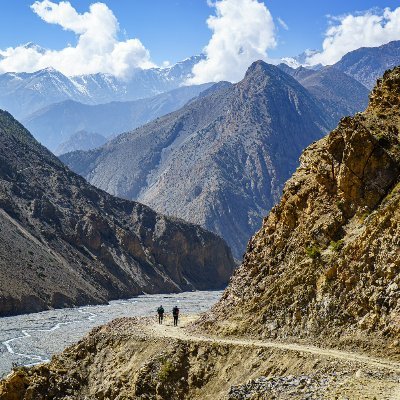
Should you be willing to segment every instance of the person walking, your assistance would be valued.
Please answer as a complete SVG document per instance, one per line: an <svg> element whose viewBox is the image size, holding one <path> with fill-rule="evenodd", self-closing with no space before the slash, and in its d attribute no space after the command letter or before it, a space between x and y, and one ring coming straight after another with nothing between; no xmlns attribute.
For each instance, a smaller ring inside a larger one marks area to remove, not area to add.
<svg viewBox="0 0 400 400"><path fill-rule="evenodd" d="M159 324L162 324L163 320L164 313L164 309L162 305L159 306L161 307L158 307L157 311L159 319Z"/></svg>
<svg viewBox="0 0 400 400"><path fill-rule="evenodd" d="M174 326L177 326L178 325L179 309L177 306L175 306L172 311L174 323Z"/></svg>

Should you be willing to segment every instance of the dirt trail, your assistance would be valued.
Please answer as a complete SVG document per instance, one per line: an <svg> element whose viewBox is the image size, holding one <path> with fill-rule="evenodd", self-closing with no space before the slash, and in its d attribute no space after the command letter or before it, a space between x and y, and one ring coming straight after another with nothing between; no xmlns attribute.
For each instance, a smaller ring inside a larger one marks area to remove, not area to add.
<svg viewBox="0 0 400 400"><path fill-rule="evenodd" d="M167 321L162 325L155 323L148 325L149 334L156 337L163 337L200 342L213 342L221 344L230 344L242 346L252 346L264 348L274 348L284 350L299 352L303 352L325 357L360 363L373 368L389 370L396 373L400 373L400 363L391 361L386 359L378 358L356 353L333 349L322 348L309 345L304 345L293 343L282 343L274 341L266 341L251 339L234 339L217 337L213 336L199 335L188 331L185 327L195 319L194 316L189 318L185 318L179 327L173 327L172 321Z"/></svg>

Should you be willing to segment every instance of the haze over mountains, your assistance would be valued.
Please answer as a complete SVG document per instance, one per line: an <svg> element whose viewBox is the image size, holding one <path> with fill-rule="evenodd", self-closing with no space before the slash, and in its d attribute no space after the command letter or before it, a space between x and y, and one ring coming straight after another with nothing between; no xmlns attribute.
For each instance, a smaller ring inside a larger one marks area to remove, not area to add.
<svg viewBox="0 0 400 400"><path fill-rule="evenodd" d="M99 134L107 138L135 128L163 115L181 108L190 100L211 86L211 83L202 85L184 86L156 96L127 102L116 102L94 105L83 104L72 100L66 100L62 102L49 105L22 119L22 123L28 128L39 142L51 150L61 154L58 146L64 142L69 141L76 132L83 130ZM85 150L85 147L70 148L64 147L62 153L79 149Z"/></svg>
<svg viewBox="0 0 400 400"><path fill-rule="evenodd" d="M293 78L276 67L260 61L253 64L242 81L235 85L225 84L222 88L191 102L180 110L158 119L142 127L118 137L101 148L88 152L76 152L65 155L60 158L75 171L87 178L91 183L113 194L130 199L136 199L169 215L174 215L199 224L221 235L231 246L236 257L240 257L249 238L260 224L262 217L279 198L283 184L297 166L298 157L305 146L323 135L334 122L309 92Z"/></svg>
<svg viewBox="0 0 400 400"><path fill-rule="evenodd" d="M222 239L198 226L158 214L145 205L116 198L88 184L84 179L70 171L53 155L33 138L26 129L6 112L0 110L0 230L2 239L0 243L0 316L45 310L49 308L100 303L104 303L111 299L126 298L143 293L178 292L184 290L221 288L225 286L234 268L233 260L229 249Z"/></svg>

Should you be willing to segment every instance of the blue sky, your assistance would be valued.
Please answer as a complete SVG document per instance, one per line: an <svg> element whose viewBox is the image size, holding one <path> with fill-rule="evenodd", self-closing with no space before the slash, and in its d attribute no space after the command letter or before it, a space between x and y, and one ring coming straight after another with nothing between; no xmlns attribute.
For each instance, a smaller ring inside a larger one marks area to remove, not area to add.
<svg viewBox="0 0 400 400"><path fill-rule="evenodd" d="M213 11L207 4L207 0L106 0L104 1L114 13L118 20L121 28L128 37L138 37L150 52L153 60L157 63L167 60L174 62L200 52L207 43L211 35L205 21ZM394 8L400 5L400 1L354 0L295 0L270 0L264 2L274 18L281 17L289 27L288 31L278 26L278 46L269 52L270 57L293 56L307 48L320 49L324 33L328 25L327 15L339 15L367 10L374 7L382 8L389 7ZM31 41L49 48L60 49L68 43L75 43L75 33L64 31L58 26L45 23L29 9L33 1L19 0L4 2L0 16L0 49L25 43ZM72 0L71 4L80 12L85 12L93 1L82 0L76 1Z"/></svg>
<svg viewBox="0 0 400 400"><path fill-rule="evenodd" d="M250 63L258 59L277 64L282 57L294 56L308 49L318 50L317 54L310 55L303 63L310 65L320 64L329 65L334 64L346 53L362 46L378 46L393 40L400 40L400 2L392 0L304 0L300 1L284 0L105 0L97 3L87 0L60 1L56 0L20 0L4 2L0 16L0 72L31 72L51 66L69 76L102 72L109 73L126 80L138 68L149 68L162 65L166 61L173 63L204 51L206 59L193 67L192 76L187 83L198 83L223 80L237 81L242 77ZM28 42L33 42L45 48L45 52L31 48L27 49L19 46Z"/></svg>

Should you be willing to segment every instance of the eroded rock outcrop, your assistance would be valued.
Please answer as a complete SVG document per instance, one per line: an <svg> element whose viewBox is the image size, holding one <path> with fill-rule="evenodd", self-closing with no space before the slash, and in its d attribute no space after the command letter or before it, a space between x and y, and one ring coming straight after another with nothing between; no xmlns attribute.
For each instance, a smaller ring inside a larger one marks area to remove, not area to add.
<svg viewBox="0 0 400 400"><path fill-rule="evenodd" d="M231 334L249 332L266 337L328 338L334 344L353 338L369 346L372 338L389 342L392 351L399 351L400 327L400 146L400 66L386 73L372 92L367 110L350 118L343 118L338 127L326 137L308 147L301 157L301 165L286 185L280 202L264 220L262 227L249 242L243 265L237 270L221 300L203 322L209 329Z"/></svg>

